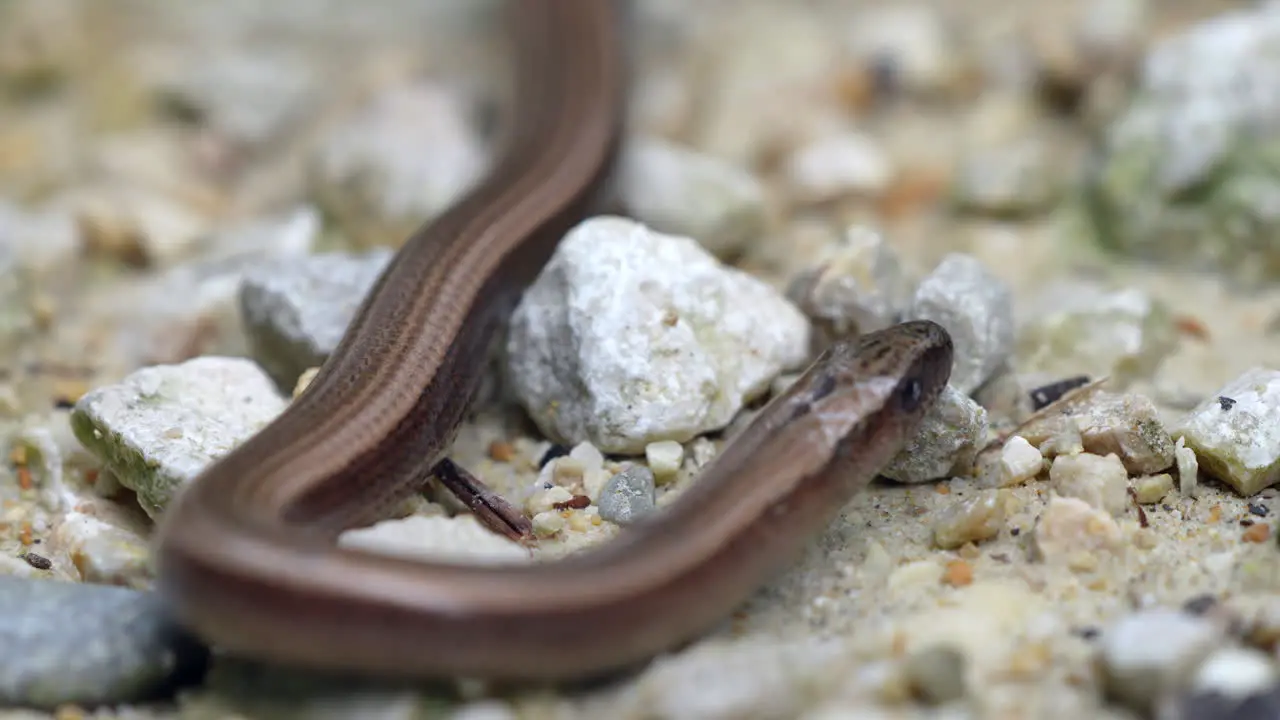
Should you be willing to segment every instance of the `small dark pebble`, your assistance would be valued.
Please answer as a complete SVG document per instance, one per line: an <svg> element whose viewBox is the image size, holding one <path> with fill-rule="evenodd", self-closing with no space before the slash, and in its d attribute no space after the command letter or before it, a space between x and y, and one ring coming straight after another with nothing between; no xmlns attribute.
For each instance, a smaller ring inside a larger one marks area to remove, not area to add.
<svg viewBox="0 0 1280 720"><path fill-rule="evenodd" d="M1011 536L1016 537L1020 535L1021 529L1018 527L1013 527L1010 531Z"/></svg>
<svg viewBox="0 0 1280 720"><path fill-rule="evenodd" d="M1215 607L1218 603L1217 598L1210 594L1202 594L1191 598L1184 602L1183 607L1184 612L1194 615L1203 615Z"/></svg>
<svg viewBox="0 0 1280 720"><path fill-rule="evenodd" d="M1247 508L1251 514L1261 517L1266 517L1269 513L1269 508L1265 505L1257 503L1250 503Z"/></svg>
<svg viewBox="0 0 1280 720"><path fill-rule="evenodd" d="M1034 389L1029 392L1032 401L1034 410L1039 410L1055 402L1068 392L1089 383L1089 376L1082 375L1066 378Z"/></svg>
<svg viewBox="0 0 1280 720"><path fill-rule="evenodd" d="M1254 524L1254 521L1246 516L1239 521L1239 526L1248 528Z"/></svg>
<svg viewBox="0 0 1280 720"><path fill-rule="evenodd" d="M52 561L40 555L31 552L27 552L22 557L31 567L42 570L47 570L52 568Z"/></svg>
<svg viewBox="0 0 1280 720"><path fill-rule="evenodd" d="M55 409L64 410L69 410L75 408L75 401L64 397L59 397L54 400L54 405Z"/></svg>
<svg viewBox="0 0 1280 720"><path fill-rule="evenodd" d="M1101 632L1099 628L1092 626L1085 626L1081 627L1072 628L1072 633L1085 640L1093 640L1100 636Z"/></svg>
<svg viewBox="0 0 1280 720"><path fill-rule="evenodd" d="M1259 693L1243 698L1212 691L1197 693L1182 697L1173 716L1179 720L1271 720L1280 717L1280 685Z"/></svg>
<svg viewBox="0 0 1280 720"><path fill-rule="evenodd" d="M541 458L539 462L539 468L543 467L556 458L569 455L571 449L559 444L553 444L547 450Z"/></svg>
<svg viewBox="0 0 1280 720"><path fill-rule="evenodd" d="M1232 409L1236 403L1237 400L1223 396L1219 396L1217 399L1222 411L1228 411Z"/></svg>

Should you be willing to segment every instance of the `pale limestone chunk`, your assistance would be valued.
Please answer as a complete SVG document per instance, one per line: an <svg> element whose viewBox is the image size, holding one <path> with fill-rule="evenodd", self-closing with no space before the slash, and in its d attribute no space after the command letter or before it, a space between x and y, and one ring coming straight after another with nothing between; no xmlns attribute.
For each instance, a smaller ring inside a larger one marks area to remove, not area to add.
<svg viewBox="0 0 1280 720"><path fill-rule="evenodd" d="M1115 551L1121 547L1123 536L1121 529L1107 512L1095 508L1079 498L1065 498L1054 495L1048 502L1036 526L1034 538L1034 547L1038 556L1045 561L1054 562L1064 561L1073 568L1082 569L1090 565L1096 565L1096 554L1103 552Z"/></svg>
<svg viewBox="0 0 1280 720"><path fill-rule="evenodd" d="M199 357L180 364L147 367L128 375L120 383L99 388L81 397L70 416L76 438L119 478L121 484L134 490L144 511L157 518L174 493L203 469L268 424L284 409L286 403L265 373L251 361L241 358Z"/></svg>
<svg viewBox="0 0 1280 720"><path fill-rule="evenodd" d="M893 460L879 471L882 476L907 484L928 482L966 471L971 465L983 443L988 429L987 411L966 395L949 385L944 388L934 405L928 409L916 433Z"/></svg>
<svg viewBox="0 0 1280 720"><path fill-rule="evenodd" d="M368 527L349 530L340 535L338 544L343 547L381 554L426 560L450 560L471 563L528 561L529 553L517 544L484 528L473 515L460 515L455 517L435 516L431 517L415 516L402 519L383 521Z"/></svg>
<svg viewBox="0 0 1280 720"><path fill-rule="evenodd" d="M848 229L839 241L823 245L817 253L814 265L796 276L789 285L787 295L815 324L815 344L824 346L836 338L875 331L893 325L904 312L910 299L910 285L897 253L881 232L855 225Z"/></svg>
<svg viewBox="0 0 1280 720"><path fill-rule="evenodd" d="M912 318L933 320L949 330L955 347L955 359L950 381L961 393L969 394L991 377L1012 355L1014 339L1012 295L1008 286L985 268L974 257L953 252L945 257L917 288L908 314Z"/></svg>
<svg viewBox="0 0 1280 720"><path fill-rule="evenodd" d="M1133 485L1136 501L1140 504L1155 504L1163 500L1173 489L1173 479L1167 472L1156 475L1146 476L1134 480Z"/></svg>
<svg viewBox="0 0 1280 720"><path fill-rule="evenodd" d="M1280 480L1280 421L1280 371L1254 367L1226 385L1213 397L1199 405L1180 420L1172 432L1184 438L1187 446L1194 451L1200 467L1231 486L1241 495L1250 496Z"/></svg>
<svg viewBox="0 0 1280 720"><path fill-rule="evenodd" d="M1127 485L1128 475L1124 466L1115 454L1105 456L1083 453L1078 455L1058 457L1050 468L1050 481L1052 489L1061 496L1078 498L1087 502L1092 506L1116 516L1124 515L1127 503Z"/></svg>
<svg viewBox="0 0 1280 720"><path fill-rule="evenodd" d="M996 536L1005 524L1005 505L1001 492L993 490L987 490L979 493L976 497L951 505L940 515L933 527L934 541L937 546L944 549L951 549L959 547L969 542L980 542Z"/></svg>
<svg viewBox="0 0 1280 720"><path fill-rule="evenodd" d="M645 447L646 461L657 482L661 483L673 480L680 469L684 456L684 447L679 443L674 441L667 440L650 443Z"/></svg>
<svg viewBox="0 0 1280 720"><path fill-rule="evenodd" d="M619 193L631 216L659 232L691 237L717 257L729 257L740 253L748 242L763 232L766 220L764 186L750 172L732 162L654 137L644 137L633 140L624 153L619 174Z"/></svg>
<svg viewBox="0 0 1280 720"><path fill-rule="evenodd" d="M507 371L514 393L544 435L566 444L589 440L600 450L612 453L640 453L648 443L662 440L687 441L703 433L724 428L747 402L764 393L778 373L801 366L808 359L809 323L799 311L764 282L719 263L692 239L654 232L642 224L624 218L605 216L586 220L567 233L549 263L523 297L512 318L507 343Z"/></svg>
<svg viewBox="0 0 1280 720"><path fill-rule="evenodd" d="M1120 394L1098 391L1091 396L1090 401L1073 414L1079 426L1084 450L1096 455L1116 454L1130 473L1153 473L1170 467L1174 461L1172 440L1160 421L1154 403L1144 395Z"/></svg>

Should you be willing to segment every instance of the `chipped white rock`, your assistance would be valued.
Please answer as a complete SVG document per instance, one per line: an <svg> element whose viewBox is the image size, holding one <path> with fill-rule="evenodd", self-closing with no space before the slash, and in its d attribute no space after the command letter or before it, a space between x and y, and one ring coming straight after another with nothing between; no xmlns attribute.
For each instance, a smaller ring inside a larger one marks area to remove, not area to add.
<svg viewBox="0 0 1280 720"><path fill-rule="evenodd" d="M1098 659L1106 690L1110 696L1140 713L1147 713L1162 695L1184 688L1200 664L1223 639L1219 628L1207 620L1170 608L1152 608L1121 618L1105 630L1100 638Z"/></svg>
<svg viewBox="0 0 1280 720"><path fill-rule="evenodd" d="M1181 435L1187 447L1193 450L1201 468L1229 485L1242 495L1250 496L1280 480L1280 424L1275 420L1280 414L1280 371L1254 367L1223 386L1218 392L1185 415L1170 429L1173 436Z"/></svg>
<svg viewBox="0 0 1280 720"><path fill-rule="evenodd" d="M240 287L239 304L253 356L281 387L291 387L306 368L320 365L338 344L368 291L388 264L393 254L390 249L376 249L359 254L337 252L268 262L252 269L245 275Z"/></svg>
<svg viewBox="0 0 1280 720"><path fill-rule="evenodd" d="M545 436L566 444L589 440L605 453L641 453L649 443L663 440L684 441L727 425L744 404L765 392L776 375L806 362L810 325L800 312L764 282L720 263L691 238L658 233L630 219L605 216L586 220L567 233L549 263L523 297L512 318L507 343L507 373L515 395Z"/></svg>
<svg viewBox="0 0 1280 720"><path fill-rule="evenodd" d="M984 443L988 428L988 417L986 409L957 389L948 384L922 420L919 429L902 450L879 474L902 483L922 483L946 477L968 468Z"/></svg>
<svg viewBox="0 0 1280 720"><path fill-rule="evenodd" d="M1043 470L1044 460L1040 451L1020 435L1014 435L1003 445L998 459L988 470L984 478L988 483L1001 488L1019 485L1035 478Z"/></svg>
<svg viewBox="0 0 1280 720"><path fill-rule="evenodd" d="M286 402L277 392L269 377L255 363L242 358L200 357L175 365L152 366L135 371L118 383L98 388L79 398L70 417L74 434L123 484L137 493L139 503L151 517L158 517L175 492L199 472L265 426L284 409Z"/></svg>
<svg viewBox="0 0 1280 720"><path fill-rule="evenodd" d="M677 442L668 440L649 443L645 448L645 455L646 461L656 480L660 482L667 482L675 478L682 464L685 452L683 446Z"/></svg>
<svg viewBox="0 0 1280 720"><path fill-rule="evenodd" d="M796 200L802 203L818 203L854 196L875 196L885 190L893 178L895 170L887 154L872 137L855 131L846 131L816 139L796 149L785 160L783 171Z"/></svg>
<svg viewBox="0 0 1280 720"><path fill-rule="evenodd" d="M1160 419L1155 403L1143 395L1095 391L1084 406L1071 413L1080 430L1082 446L1089 452L1098 455L1116 454L1130 473L1153 473L1170 467L1174 462L1174 444Z"/></svg>
<svg viewBox="0 0 1280 720"><path fill-rule="evenodd" d="M825 244L812 255L817 260L812 267L796 275L787 289L787 296L815 323L815 343L824 345L834 338L871 332L893 325L906 309L911 297L910 284L897 253L882 233L864 226L853 226L848 229L838 241Z"/></svg>
<svg viewBox="0 0 1280 720"><path fill-rule="evenodd" d="M423 85L395 87L380 94L365 109L326 140L315 159L312 186L327 211L354 227L375 218L386 218L398 230L406 231L441 212L477 181L488 164L487 152L468 119L462 98L437 86Z"/></svg>
<svg viewBox="0 0 1280 720"><path fill-rule="evenodd" d="M1058 457L1050 468L1049 476L1052 489L1061 496L1078 498L1114 516L1122 516L1127 508L1128 473L1119 458L1113 454L1102 456L1086 453Z"/></svg>
<svg viewBox="0 0 1280 720"><path fill-rule="evenodd" d="M950 382L958 390L967 395L992 376L1012 355L1014 340L1012 295L1007 285L984 268L979 261L968 255L953 253L946 256L918 286L909 313L912 318L933 320L947 329L951 335L955 346L955 360Z"/></svg>
<svg viewBox="0 0 1280 720"><path fill-rule="evenodd" d="M471 515L460 515L455 517L433 516L414 516L402 519L382 521L368 527L349 530L339 535L338 544L343 547L411 559L476 563L496 563L527 562L530 558L528 552L517 544L486 529Z"/></svg>
<svg viewBox="0 0 1280 720"><path fill-rule="evenodd" d="M766 220L763 185L746 169L728 161L655 137L643 137L632 141L623 156L618 179L620 196L630 215L657 231L694 238L717 257L730 257L739 253L747 243L763 231Z"/></svg>

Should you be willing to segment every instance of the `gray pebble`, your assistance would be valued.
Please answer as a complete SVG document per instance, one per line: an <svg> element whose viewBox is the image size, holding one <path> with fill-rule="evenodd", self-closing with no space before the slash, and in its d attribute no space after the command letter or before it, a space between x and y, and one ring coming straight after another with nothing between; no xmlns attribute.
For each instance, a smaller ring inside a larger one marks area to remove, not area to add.
<svg viewBox="0 0 1280 720"><path fill-rule="evenodd" d="M49 709L61 704L97 705L137 702L167 694L180 684L202 675L208 658L204 646L174 624L164 610L157 595L119 587L0 576L0 706L24 706Z"/></svg>
<svg viewBox="0 0 1280 720"><path fill-rule="evenodd" d="M932 705L939 705L961 699L966 696L966 684L965 679L966 657L956 648L944 645L935 645L924 648L908 657L905 667L906 679L914 694L922 700Z"/></svg>
<svg viewBox="0 0 1280 720"><path fill-rule="evenodd" d="M341 339L360 304L392 257L391 250L379 248L362 254L326 253L307 258L268 263L246 274L240 292L240 308L254 358L281 388L291 390L300 374L308 368L320 365Z"/></svg>
<svg viewBox="0 0 1280 720"><path fill-rule="evenodd" d="M622 525L633 523L651 512L656 507L654 474L647 467L640 465L632 465L619 472L607 481L600 493L598 504L601 518Z"/></svg>

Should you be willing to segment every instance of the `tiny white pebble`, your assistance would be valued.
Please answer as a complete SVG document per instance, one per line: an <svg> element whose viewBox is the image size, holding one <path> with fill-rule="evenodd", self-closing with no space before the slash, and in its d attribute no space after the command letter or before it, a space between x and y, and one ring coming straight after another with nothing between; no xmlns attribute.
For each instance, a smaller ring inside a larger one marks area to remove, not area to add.
<svg viewBox="0 0 1280 720"><path fill-rule="evenodd" d="M557 533L564 528L566 521L558 511L544 511L534 515L531 521L535 533L541 536L549 536Z"/></svg>
<svg viewBox="0 0 1280 720"><path fill-rule="evenodd" d="M684 449L680 443L668 440L651 443L646 446L645 451L646 459L650 469L653 473L656 481L660 483L673 479L680 469L684 455Z"/></svg>
<svg viewBox="0 0 1280 720"><path fill-rule="evenodd" d="M1043 458L1041 452L1020 435L1014 435L1004 446L1001 452L998 483L999 487L1009 487L1026 482L1038 475L1043 466Z"/></svg>

